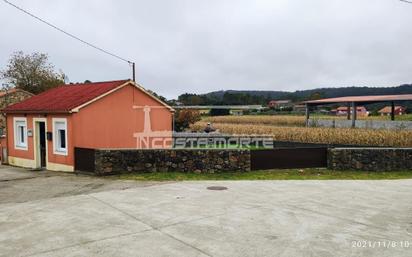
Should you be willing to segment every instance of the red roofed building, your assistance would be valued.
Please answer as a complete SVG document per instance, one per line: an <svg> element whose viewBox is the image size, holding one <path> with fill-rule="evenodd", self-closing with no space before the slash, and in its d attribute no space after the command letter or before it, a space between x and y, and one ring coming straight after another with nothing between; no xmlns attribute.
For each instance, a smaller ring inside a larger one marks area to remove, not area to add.
<svg viewBox="0 0 412 257"><path fill-rule="evenodd" d="M387 106L378 111L383 117L385 115L390 116L392 111L392 107L391 106ZM402 106L395 106L394 113L396 115L402 115L406 113L406 108Z"/></svg>
<svg viewBox="0 0 412 257"><path fill-rule="evenodd" d="M331 113L336 115L339 116L347 115L348 113L348 107L344 106L346 107L341 106L336 109L331 110ZM358 106L356 107L357 111L357 116L369 116L369 112L367 110L364 106ZM353 111L352 106L350 109L350 113L354 112Z"/></svg>
<svg viewBox="0 0 412 257"><path fill-rule="evenodd" d="M74 171L74 148L145 148L137 146L135 134L143 132L152 132L169 131L171 136L173 115L173 109L135 83L129 80L120 80L105 82L65 85L49 90L24 101L10 106L3 110L7 118L7 138L8 162L12 165L30 168L45 168L51 170Z"/></svg>
<svg viewBox="0 0 412 257"><path fill-rule="evenodd" d="M292 104L291 100L272 100L268 103L268 107L271 108L279 108L290 107Z"/></svg>

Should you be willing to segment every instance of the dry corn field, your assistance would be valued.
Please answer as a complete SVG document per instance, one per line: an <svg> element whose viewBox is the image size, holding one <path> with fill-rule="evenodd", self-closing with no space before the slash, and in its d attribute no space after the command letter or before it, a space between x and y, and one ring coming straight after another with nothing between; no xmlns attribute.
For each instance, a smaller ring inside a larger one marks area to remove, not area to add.
<svg viewBox="0 0 412 257"><path fill-rule="evenodd" d="M256 124L267 125L284 126L288 126L295 127L293 126L304 127L305 125L305 116L281 115L263 115L259 116L255 115L246 115L244 116L222 116L208 117L202 120L204 121L214 123L219 123L242 124ZM318 115L312 115L310 119L346 119L346 116L332 116L324 115L320 116ZM389 116L374 116L366 117L360 116L356 119L363 120L389 120ZM405 115L401 116L397 116L396 119L399 120L412 120L412 115Z"/></svg>
<svg viewBox="0 0 412 257"><path fill-rule="evenodd" d="M207 117L202 121L214 123L212 124L219 123L242 124L251 124L264 125L287 126L301 126L299 127L305 126L305 118L302 116L293 116L281 115L271 116L267 115L263 116L254 116L250 115L250 116L244 115L246 116L223 116Z"/></svg>
<svg viewBox="0 0 412 257"><path fill-rule="evenodd" d="M373 130L365 129L321 128L291 127L268 125L272 123L259 123L254 121L249 123L239 121L231 123L227 122L233 118L231 117L216 117L198 122L191 127L193 130L200 131L204 129L209 120L213 122L213 127L217 129L221 132L236 135L271 135L275 140L282 141L287 141L309 143L339 144L354 145L381 146L406 147L412 147L412 131L408 130ZM225 122L218 122L224 120ZM235 119L239 117L233 117Z"/></svg>

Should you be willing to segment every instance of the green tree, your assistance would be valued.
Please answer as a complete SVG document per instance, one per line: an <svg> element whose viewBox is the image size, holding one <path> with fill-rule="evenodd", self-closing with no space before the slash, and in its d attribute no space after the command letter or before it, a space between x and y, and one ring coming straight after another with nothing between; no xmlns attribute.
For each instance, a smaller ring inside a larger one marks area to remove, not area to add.
<svg viewBox="0 0 412 257"><path fill-rule="evenodd" d="M315 93L311 93L309 97L309 100L318 100L324 98L325 98L324 95L324 93L320 92L313 92Z"/></svg>
<svg viewBox="0 0 412 257"><path fill-rule="evenodd" d="M153 91L151 90L147 90L150 94L159 99L163 102L169 104L169 101L164 97L160 95L159 95Z"/></svg>
<svg viewBox="0 0 412 257"><path fill-rule="evenodd" d="M17 88L25 90L32 93L37 94L59 85L64 84L66 77L63 72L54 72L54 66L48 61L48 55L46 54L36 52L31 54L25 54L21 51L12 54L5 69L0 71L0 78L6 80Z"/></svg>
<svg viewBox="0 0 412 257"><path fill-rule="evenodd" d="M185 105L202 105L209 104L207 97L203 95L190 94L186 93L187 94L180 95L177 99Z"/></svg>

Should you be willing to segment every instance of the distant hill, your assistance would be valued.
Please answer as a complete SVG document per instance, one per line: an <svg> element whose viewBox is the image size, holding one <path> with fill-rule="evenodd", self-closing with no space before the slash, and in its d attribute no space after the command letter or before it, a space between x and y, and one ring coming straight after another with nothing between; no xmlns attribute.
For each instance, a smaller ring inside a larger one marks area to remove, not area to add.
<svg viewBox="0 0 412 257"><path fill-rule="evenodd" d="M321 88L306 90L301 90L293 92L281 91L269 91L247 90L228 90L216 91L204 94L192 94L188 93L180 95L178 99L181 102L186 105L223 105L252 104L259 104L266 105L271 100L283 100L287 99L296 102L307 100L326 98L349 96L370 95L407 94L412 94L412 83L394 87L351 87L329 88Z"/></svg>
<svg viewBox="0 0 412 257"><path fill-rule="evenodd" d="M312 94L316 92L323 94L326 98L335 97L349 96L370 95L379 95L402 94L412 94L412 84L406 84L401 86L393 87L353 87L331 88L323 88L308 90L297 91L293 93L299 97L308 97Z"/></svg>
<svg viewBox="0 0 412 257"><path fill-rule="evenodd" d="M241 90L222 90L220 91L216 91L205 94L204 95L214 98L223 98L223 97L225 93L234 94L246 94L268 98L273 98L275 99L280 98L284 98L290 95L291 93L292 92L280 91L269 91Z"/></svg>
<svg viewBox="0 0 412 257"><path fill-rule="evenodd" d="M203 95L213 98L223 99L224 93L237 94L248 94L254 96L258 96L266 98L277 99L285 99L289 98L302 99L306 99L310 98L313 94L319 94L323 97L327 98L349 96L370 95L405 94L412 94L412 84L406 84L401 86L391 87L351 87L329 88L321 88L305 90L299 90L294 92L280 91L267 91L245 90L230 90L214 91Z"/></svg>

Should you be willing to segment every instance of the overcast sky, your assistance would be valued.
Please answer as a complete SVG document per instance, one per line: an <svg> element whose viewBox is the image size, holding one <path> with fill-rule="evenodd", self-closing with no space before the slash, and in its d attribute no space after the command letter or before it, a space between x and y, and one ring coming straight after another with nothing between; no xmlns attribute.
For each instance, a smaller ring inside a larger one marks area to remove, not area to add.
<svg viewBox="0 0 412 257"><path fill-rule="evenodd" d="M128 0L8 0L84 39L121 56L136 62L137 81L145 87L171 99L184 92L201 93L223 89L279 90L290 91L328 86L393 86L405 83L412 83L412 5L395 0L150 0L143 1ZM29 53L36 51L48 53L53 64L67 74L71 82L88 80L97 81L130 78L131 72L127 64L88 47L54 30L0 1L0 68L4 68L10 55L19 50Z"/></svg>

